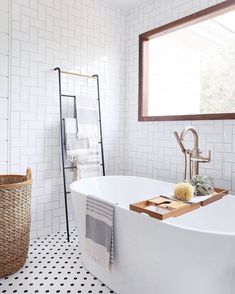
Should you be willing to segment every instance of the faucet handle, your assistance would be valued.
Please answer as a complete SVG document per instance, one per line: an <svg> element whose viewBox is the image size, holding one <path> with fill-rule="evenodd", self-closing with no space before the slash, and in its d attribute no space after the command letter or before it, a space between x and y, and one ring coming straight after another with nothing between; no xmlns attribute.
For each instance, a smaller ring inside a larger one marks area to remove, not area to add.
<svg viewBox="0 0 235 294"><path fill-rule="evenodd" d="M211 160L211 150L209 150L208 155L208 162L212 161Z"/></svg>
<svg viewBox="0 0 235 294"><path fill-rule="evenodd" d="M206 157L200 156L199 159L201 162L210 162L211 160L211 150L209 150L208 155L208 157Z"/></svg>

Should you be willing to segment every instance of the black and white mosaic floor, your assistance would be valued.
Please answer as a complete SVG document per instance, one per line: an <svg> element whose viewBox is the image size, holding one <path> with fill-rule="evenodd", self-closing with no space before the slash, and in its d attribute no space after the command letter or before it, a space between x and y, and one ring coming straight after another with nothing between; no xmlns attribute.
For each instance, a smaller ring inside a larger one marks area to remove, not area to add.
<svg viewBox="0 0 235 294"><path fill-rule="evenodd" d="M69 293L73 294L78 293L86 294L91 293L95 294L104 293L102 294L114 293L95 277L88 272L86 270L82 265L81 258L81 254L79 250L79 244L76 230L73 230L71 234L71 241L69 244L66 240L66 233L60 233L32 240L30 245L28 258L24 267L16 273L8 277L0 279L0 293L4 293L11 294L15 293L19 294L28 293L39 293L41 294L50 293L54 294L59 293L64 294Z"/></svg>

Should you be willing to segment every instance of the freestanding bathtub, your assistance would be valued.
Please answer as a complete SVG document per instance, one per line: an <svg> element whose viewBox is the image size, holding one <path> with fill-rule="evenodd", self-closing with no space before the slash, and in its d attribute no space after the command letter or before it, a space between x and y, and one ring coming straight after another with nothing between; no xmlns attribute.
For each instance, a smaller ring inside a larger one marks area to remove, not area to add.
<svg viewBox="0 0 235 294"><path fill-rule="evenodd" d="M129 204L137 202L160 194L169 196L172 192L173 184L140 177L116 176L105 176L107 177L88 178L71 184L72 198L79 234L84 266L88 270L118 294L235 294L235 197L227 196L219 201L176 218L172 218L164 221L159 221L146 215L137 213L129 210ZM111 271L105 270L86 255L84 250L85 228L85 213L86 195L92 195L118 203L115 209L114 244L115 244L114 261Z"/></svg>

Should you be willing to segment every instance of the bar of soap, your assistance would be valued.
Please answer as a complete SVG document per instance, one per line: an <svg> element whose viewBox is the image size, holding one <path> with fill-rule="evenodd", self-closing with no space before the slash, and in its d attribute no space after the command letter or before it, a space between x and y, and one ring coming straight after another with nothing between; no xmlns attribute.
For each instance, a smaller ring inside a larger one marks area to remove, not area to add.
<svg viewBox="0 0 235 294"><path fill-rule="evenodd" d="M168 205L168 208L171 209L176 209L186 207L188 206L188 204L178 201L173 201L172 203Z"/></svg>
<svg viewBox="0 0 235 294"><path fill-rule="evenodd" d="M174 192L175 197L180 200L185 201L190 201L192 199L194 192L194 188L191 184L183 182L175 185Z"/></svg>

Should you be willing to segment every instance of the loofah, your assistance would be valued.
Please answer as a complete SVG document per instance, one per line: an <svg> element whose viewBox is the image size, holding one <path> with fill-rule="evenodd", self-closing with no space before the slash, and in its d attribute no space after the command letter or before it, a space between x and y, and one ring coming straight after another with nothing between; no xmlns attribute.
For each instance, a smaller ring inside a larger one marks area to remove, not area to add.
<svg viewBox="0 0 235 294"><path fill-rule="evenodd" d="M191 184L183 182L175 185L174 194L177 199L184 201L190 201L192 199L194 192L194 188Z"/></svg>

